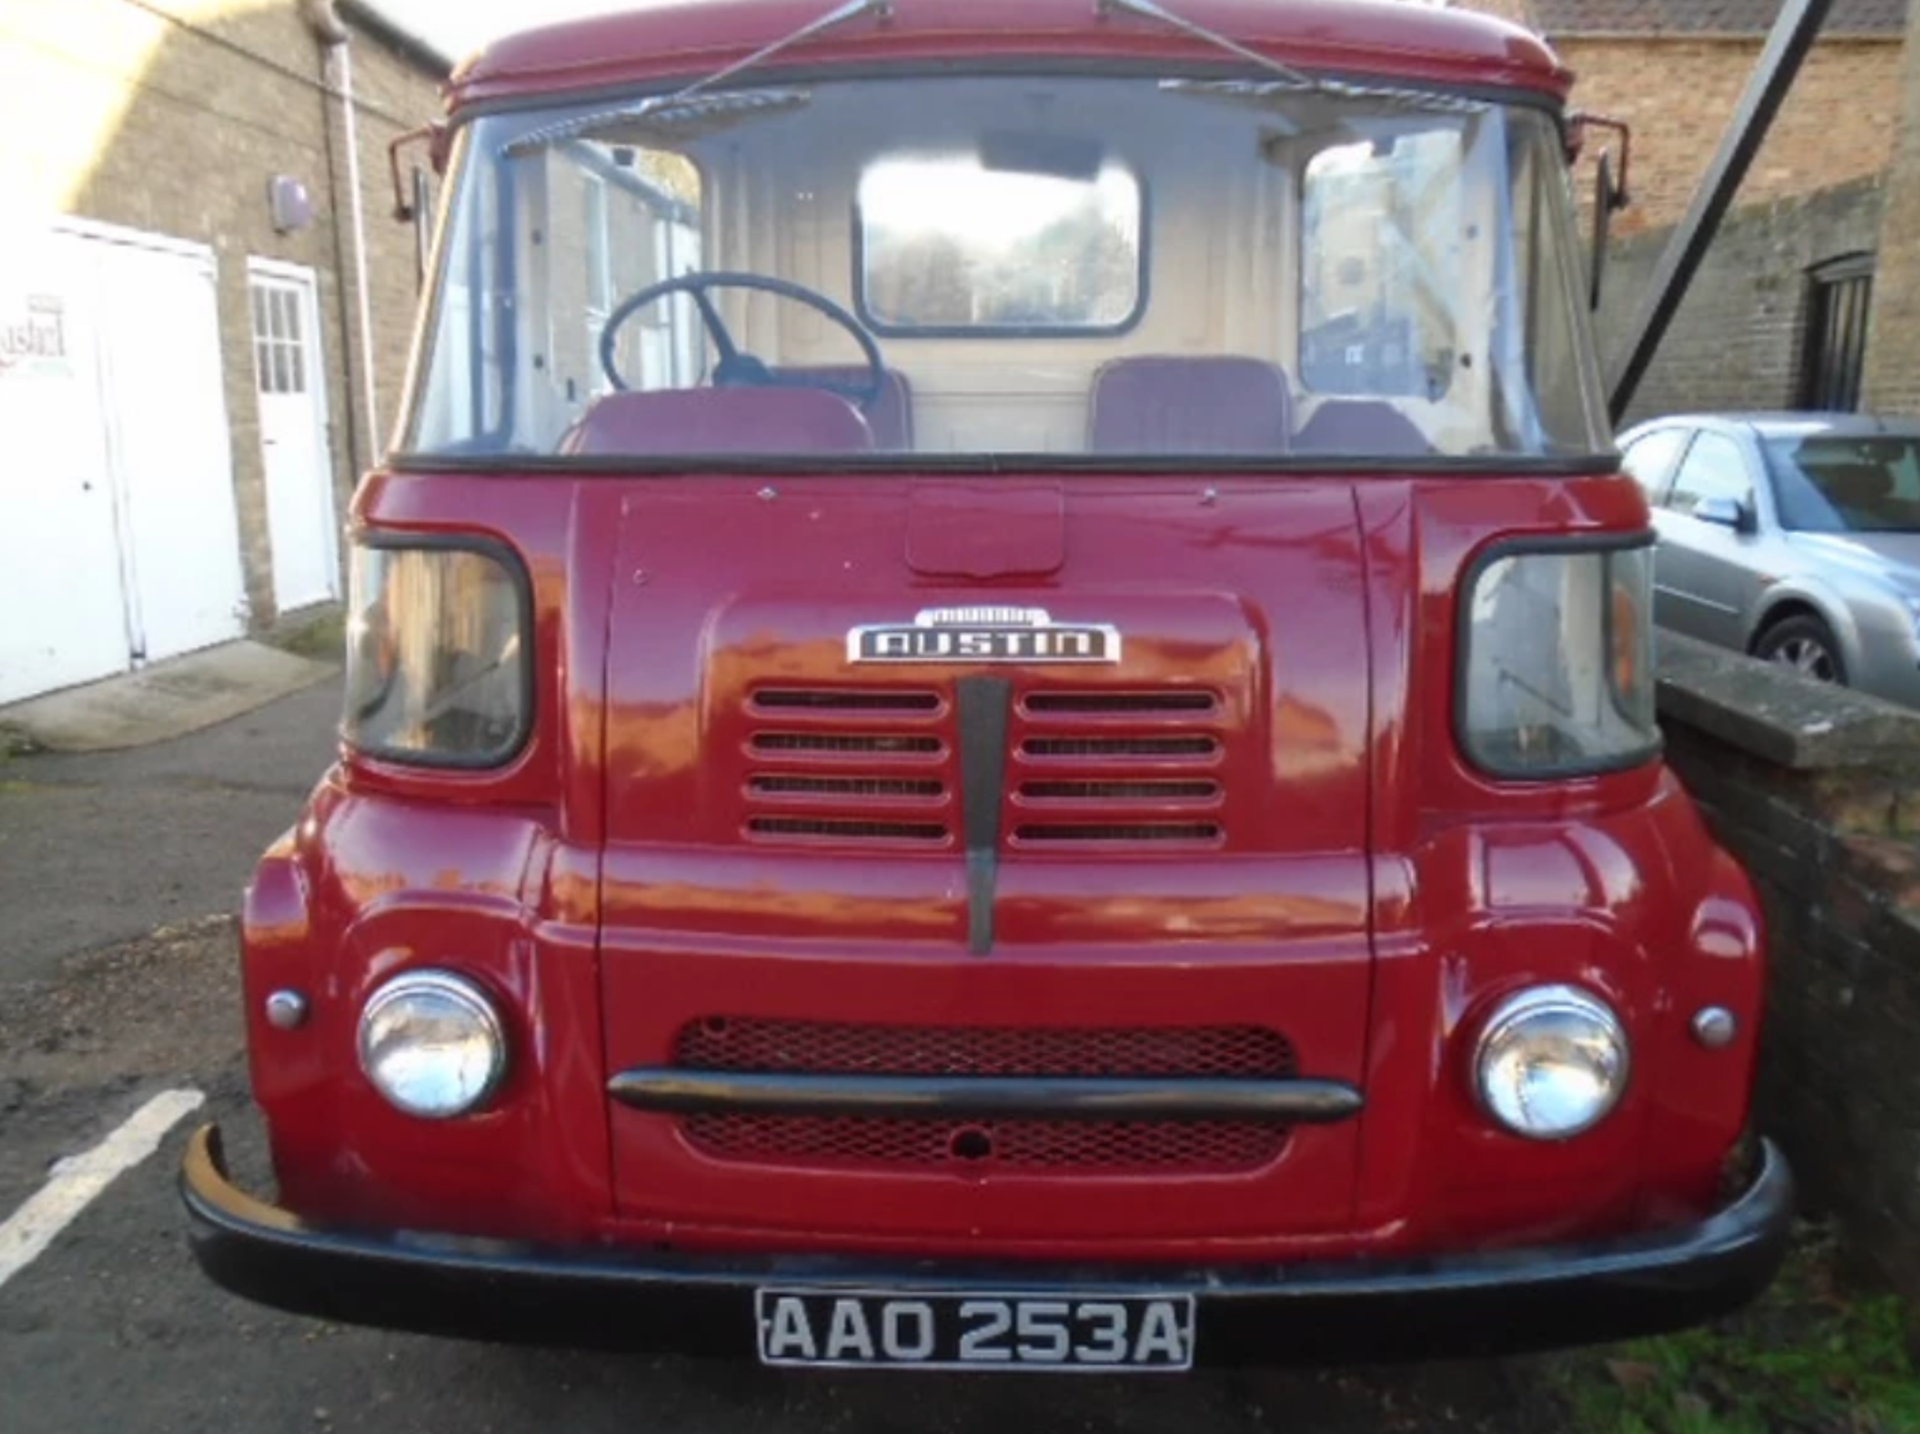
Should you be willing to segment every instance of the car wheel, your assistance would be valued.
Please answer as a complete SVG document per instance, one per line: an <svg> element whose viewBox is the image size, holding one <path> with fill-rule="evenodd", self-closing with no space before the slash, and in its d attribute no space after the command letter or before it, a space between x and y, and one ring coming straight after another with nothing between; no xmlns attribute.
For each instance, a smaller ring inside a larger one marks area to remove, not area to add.
<svg viewBox="0 0 1920 1434"><path fill-rule="evenodd" d="M1814 681L1845 686L1847 678L1837 639L1826 621L1814 616L1801 615L1787 618L1769 627L1762 635L1756 647L1756 655L1763 660L1787 667Z"/></svg>

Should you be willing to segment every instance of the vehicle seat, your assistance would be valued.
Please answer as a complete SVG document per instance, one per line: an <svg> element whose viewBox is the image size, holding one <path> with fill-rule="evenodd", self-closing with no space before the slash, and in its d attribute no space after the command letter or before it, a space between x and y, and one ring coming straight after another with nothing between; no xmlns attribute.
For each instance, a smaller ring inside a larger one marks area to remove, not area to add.
<svg viewBox="0 0 1920 1434"><path fill-rule="evenodd" d="M1812 470L1830 503L1839 508L1876 517L1880 507L1893 494L1894 476L1890 465L1854 462L1837 464L1823 464Z"/></svg>
<svg viewBox="0 0 1920 1434"><path fill-rule="evenodd" d="M560 452L574 456L625 456L697 454L859 453L873 451L872 429L852 403L826 390L740 387L615 393L598 398L561 442Z"/></svg>
<svg viewBox="0 0 1920 1434"><path fill-rule="evenodd" d="M1291 392L1285 372L1277 366L1255 358L1232 356L1149 356L1112 360L1096 372L1091 399L1088 446L1090 452L1112 454L1266 454L1286 452L1291 437Z"/></svg>
<svg viewBox="0 0 1920 1434"><path fill-rule="evenodd" d="M1295 452L1358 457L1425 457L1434 454L1433 446L1413 422L1391 404L1377 400L1324 400L1292 440Z"/></svg>
<svg viewBox="0 0 1920 1434"><path fill-rule="evenodd" d="M915 447L913 416L913 392L910 380L901 372L889 368L882 370L884 382L878 397L864 416L872 432L875 450L887 452L912 452ZM774 369L777 376L822 379L843 385L864 386L869 378L869 369L863 364L782 366Z"/></svg>

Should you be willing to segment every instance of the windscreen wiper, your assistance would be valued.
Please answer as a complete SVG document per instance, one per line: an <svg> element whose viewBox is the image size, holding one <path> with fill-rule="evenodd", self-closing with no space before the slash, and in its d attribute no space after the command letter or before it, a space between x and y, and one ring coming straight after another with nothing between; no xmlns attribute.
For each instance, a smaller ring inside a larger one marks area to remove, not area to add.
<svg viewBox="0 0 1920 1434"><path fill-rule="evenodd" d="M1299 89L1312 90L1320 88L1320 83L1301 72L1205 26L1170 11L1155 0L1094 0L1095 14L1101 18L1108 18L1117 13L1127 13L1154 20L1211 45L1270 72Z"/></svg>
<svg viewBox="0 0 1920 1434"><path fill-rule="evenodd" d="M1427 91L1316 78L1203 25L1179 15L1155 0L1093 0L1096 15L1106 19L1120 12L1154 20L1256 66L1276 76L1279 82L1257 87L1258 91L1304 92L1341 97L1378 99L1417 109L1479 113L1487 108L1484 102Z"/></svg>
<svg viewBox="0 0 1920 1434"><path fill-rule="evenodd" d="M560 141L578 137L607 125L662 117L675 111L692 113L705 92L761 65L785 51L853 21L870 15L883 22L894 14L894 0L849 0L791 33L669 95L650 97L624 106L571 118L518 137L502 148L502 156L511 158Z"/></svg>

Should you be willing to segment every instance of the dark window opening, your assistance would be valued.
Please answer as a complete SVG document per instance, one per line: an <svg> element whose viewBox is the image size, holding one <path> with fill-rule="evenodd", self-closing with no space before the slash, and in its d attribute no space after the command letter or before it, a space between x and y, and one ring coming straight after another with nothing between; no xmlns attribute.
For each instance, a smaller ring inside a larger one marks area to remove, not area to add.
<svg viewBox="0 0 1920 1434"><path fill-rule="evenodd" d="M1807 328L1798 403L1801 408L1824 411L1856 411L1859 403L1872 292L1874 261L1871 254L1857 254L1830 261L1811 270Z"/></svg>

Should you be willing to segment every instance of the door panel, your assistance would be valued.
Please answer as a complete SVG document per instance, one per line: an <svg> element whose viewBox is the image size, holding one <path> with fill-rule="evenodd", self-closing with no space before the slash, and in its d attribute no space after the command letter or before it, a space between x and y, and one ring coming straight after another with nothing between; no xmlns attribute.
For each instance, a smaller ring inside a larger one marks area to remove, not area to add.
<svg viewBox="0 0 1920 1434"><path fill-rule="evenodd" d="M9 517L0 523L0 683L0 704L97 679L127 668L130 658L112 482L104 436L105 421L97 338L96 285L99 257L96 247L67 235L38 234L8 238L0 247L0 503Z"/></svg>
<svg viewBox="0 0 1920 1434"><path fill-rule="evenodd" d="M121 485L123 543L138 656L156 661L241 637L247 628L217 305L217 273L213 257L104 242L100 291L110 316L104 347L111 398L109 436Z"/></svg>
<svg viewBox="0 0 1920 1434"><path fill-rule="evenodd" d="M1754 582L1755 535L1693 516L1697 504L1709 499L1728 499L1741 503L1750 513L1755 511L1754 476L1745 451L1735 440L1717 432L1700 432L1677 469L1664 509L1655 518L1661 540L1656 573L1656 617L1663 625L1719 645L1736 648L1744 646L1746 603Z"/></svg>
<svg viewBox="0 0 1920 1434"><path fill-rule="evenodd" d="M264 272L256 265L250 279L256 384L261 426L275 604L283 612L336 598L340 591L331 457L327 440L317 305L312 277L291 271Z"/></svg>

